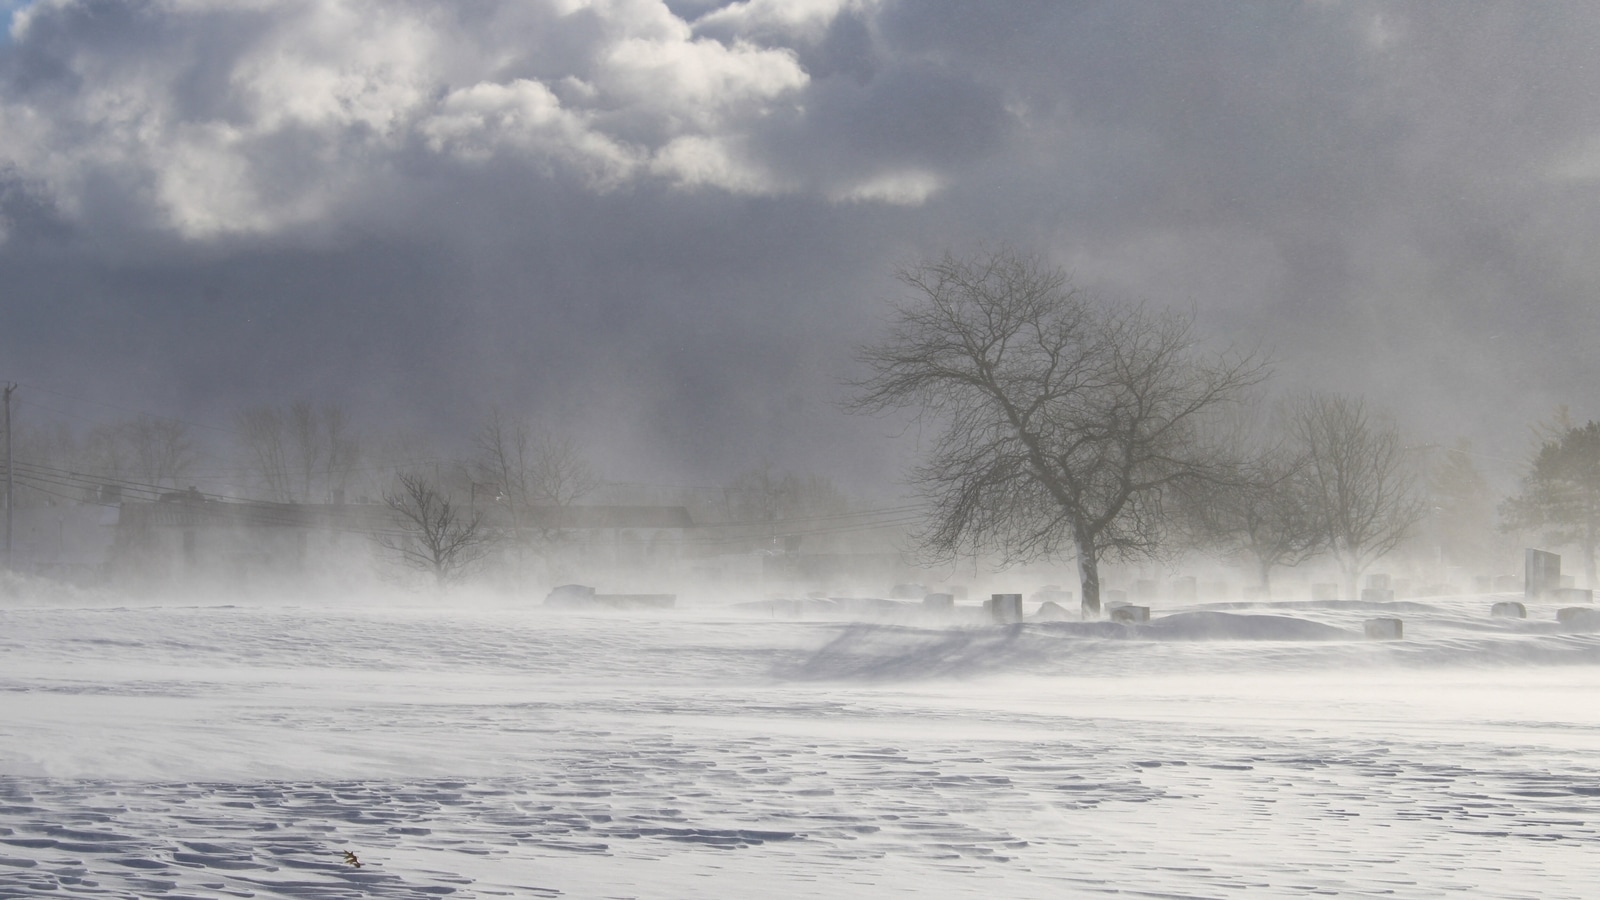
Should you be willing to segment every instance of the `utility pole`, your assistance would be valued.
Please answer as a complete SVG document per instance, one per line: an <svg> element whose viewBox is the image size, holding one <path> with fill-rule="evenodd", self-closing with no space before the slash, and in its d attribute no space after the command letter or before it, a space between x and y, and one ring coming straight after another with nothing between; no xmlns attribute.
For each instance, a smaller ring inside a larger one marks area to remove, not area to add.
<svg viewBox="0 0 1600 900"><path fill-rule="evenodd" d="M5 564L7 569L13 568L13 523L14 487L12 445L12 430L11 399L17 385L13 383L7 383L3 391L5 442L6 482L5 505Z"/></svg>

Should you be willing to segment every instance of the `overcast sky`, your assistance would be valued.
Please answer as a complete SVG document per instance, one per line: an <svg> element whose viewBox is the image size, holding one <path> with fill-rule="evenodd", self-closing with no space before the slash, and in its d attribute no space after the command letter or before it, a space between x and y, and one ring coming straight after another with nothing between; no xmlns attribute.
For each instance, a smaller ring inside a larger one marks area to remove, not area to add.
<svg viewBox="0 0 1600 900"><path fill-rule="evenodd" d="M147 411L225 427L242 405L335 398L363 421L461 433L496 406L561 424L595 443L609 475L704 484L761 461L864 480L892 478L911 441L886 439L891 426L837 409L855 348L880 328L895 264L1002 240L1037 251L1103 293L1192 309L1217 339L1273 346L1281 383L1360 393L1403 414L1419 442L1471 437L1487 456L1523 454L1529 424L1566 402L1581 421L1600 411L1600 4L1258 2L1252 3L583 0L45 0L15 4L0 63L0 374L25 386L19 395L78 420Z"/></svg>

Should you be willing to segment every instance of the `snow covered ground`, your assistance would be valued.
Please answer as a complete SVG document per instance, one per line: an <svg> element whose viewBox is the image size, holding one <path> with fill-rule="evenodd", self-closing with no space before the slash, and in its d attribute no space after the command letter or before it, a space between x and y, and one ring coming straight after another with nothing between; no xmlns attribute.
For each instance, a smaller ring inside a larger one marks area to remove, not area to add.
<svg viewBox="0 0 1600 900"><path fill-rule="evenodd" d="M1600 636L1559 629L1552 608L1531 607L1529 620L1490 619L1491 595L1364 607L1335 604L1157 610L1150 626L1068 623L1000 627L906 618L890 622L791 621L707 608L627 616L506 609L24 606L0 607L0 897L188 898L789 897L1349 896L1591 898L1600 884ZM1363 641L1360 621L1382 613L1405 619L1406 641Z"/></svg>

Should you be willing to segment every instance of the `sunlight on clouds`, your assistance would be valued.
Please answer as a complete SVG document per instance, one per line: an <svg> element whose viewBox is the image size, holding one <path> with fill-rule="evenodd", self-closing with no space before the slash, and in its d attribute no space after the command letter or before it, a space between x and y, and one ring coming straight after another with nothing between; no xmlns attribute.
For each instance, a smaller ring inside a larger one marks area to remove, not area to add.
<svg viewBox="0 0 1600 900"><path fill-rule="evenodd" d="M282 224L287 216L263 202L251 188L253 179L248 160L234 150L239 140L237 133L225 127L209 127L168 142L168 162L160 172L156 192L162 205L168 212L177 230L189 236L201 237L236 231L261 231Z"/></svg>
<svg viewBox="0 0 1600 900"><path fill-rule="evenodd" d="M738 33L773 31L793 33L808 39L817 39L843 11L864 9L878 5L876 0L744 0L717 9L702 16L694 22L694 26L726 26Z"/></svg>
<svg viewBox="0 0 1600 900"><path fill-rule="evenodd" d="M910 206L920 205L943 187L943 180L934 173L920 170L903 170L875 177L849 185L832 193L831 199L836 202L879 202L893 205Z"/></svg>
<svg viewBox="0 0 1600 900"><path fill-rule="evenodd" d="M509 85L485 83L451 93L440 105L439 112L422 123L419 129L435 152L448 152L465 159L484 160L508 149L556 158L575 165L598 186L612 186L635 167L635 154L620 144L588 128L579 116L563 108L558 98L541 83L520 78Z"/></svg>
<svg viewBox="0 0 1600 900"><path fill-rule="evenodd" d="M680 187L716 187L736 194L765 195L785 193L793 189L733 151L728 140L703 136L687 136L678 138L659 150L651 161L650 168L652 173L670 180Z"/></svg>
<svg viewBox="0 0 1600 900"><path fill-rule="evenodd" d="M709 40L667 42L630 39L618 44L608 52L598 82L604 93L670 119L677 127L715 128L727 117L748 111L760 113L763 103L784 93L804 87L808 79L791 52L784 50L764 50L742 43L731 47Z"/></svg>
<svg viewBox="0 0 1600 900"><path fill-rule="evenodd" d="M519 161L541 177L573 177L594 191L610 189L631 180L658 178L680 187L759 195L799 191L804 185L760 157L759 127L776 112L797 112L810 77L789 47L756 45L740 38L701 36L661 0L549 0L520 7L490 5L474 15L363 0L169 0L119 11L149 43L109 55L73 38L75 30L94 27L80 1L44 0L18 11L12 31L22 43L37 29L41 59L53 66L49 90L0 93L0 162L41 183L68 216L81 211L88 184L117 183L167 227L187 237L270 231L328 216L374 187L389 161L419 148L446 164L477 165L488 159ZM870 0L750 0L701 18L742 29L822 29L843 11L872 5ZM832 192L834 201L920 204L942 184L931 172L909 171L878 176ZM571 51L557 70L536 48L541 43Z"/></svg>

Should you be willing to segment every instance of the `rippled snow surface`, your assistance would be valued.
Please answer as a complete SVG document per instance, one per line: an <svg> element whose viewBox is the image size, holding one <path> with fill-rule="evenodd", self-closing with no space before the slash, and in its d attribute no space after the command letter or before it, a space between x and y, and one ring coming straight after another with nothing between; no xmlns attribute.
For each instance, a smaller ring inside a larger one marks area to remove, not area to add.
<svg viewBox="0 0 1600 900"><path fill-rule="evenodd" d="M1551 609L1532 608L1528 621L1489 619L1490 596L1367 608L1329 603L1158 611L1150 626L1068 623L1001 627L906 618L894 623L780 621L715 610L605 617L513 610L258 608L0 608L0 897L164 898L793 897L1346 896L1592 898L1600 881L1600 636L1562 632ZM1379 613L1404 618L1407 641L1361 640L1361 620Z"/></svg>

